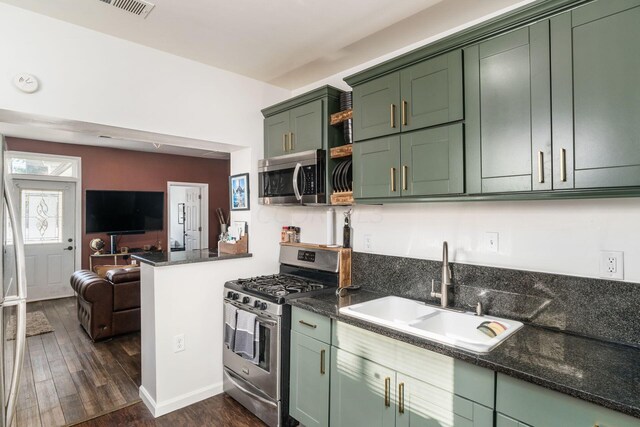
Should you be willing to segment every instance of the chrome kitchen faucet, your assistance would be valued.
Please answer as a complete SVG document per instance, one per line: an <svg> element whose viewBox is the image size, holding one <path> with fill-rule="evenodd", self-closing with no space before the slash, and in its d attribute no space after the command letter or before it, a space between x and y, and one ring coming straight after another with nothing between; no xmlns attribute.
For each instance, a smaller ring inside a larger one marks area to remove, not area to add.
<svg viewBox="0 0 640 427"><path fill-rule="evenodd" d="M448 287L451 286L451 271L448 260L448 245L445 240L443 243L443 262L442 267L441 288L440 292L436 293L434 288L435 286L435 282L433 279L432 281L431 291L430 296L436 298L440 298L440 304L442 308L447 308L449 303L449 291Z"/></svg>

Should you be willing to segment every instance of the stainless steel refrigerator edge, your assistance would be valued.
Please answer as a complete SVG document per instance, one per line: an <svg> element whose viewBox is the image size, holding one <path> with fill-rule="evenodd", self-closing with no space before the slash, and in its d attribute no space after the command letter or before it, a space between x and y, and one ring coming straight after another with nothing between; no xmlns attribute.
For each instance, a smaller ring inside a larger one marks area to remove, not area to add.
<svg viewBox="0 0 640 427"><path fill-rule="evenodd" d="M13 187L5 172L5 143L4 136L0 135L1 152L0 161L0 185L2 185L4 196L4 205L0 211L0 238L3 244L3 249L0 255L2 259L0 263L0 276L3 281L3 292L0 298L0 341L2 345L0 349L0 398L2 403L1 408L0 427L10 427L15 417L17 400L24 358L26 339L26 276L24 250L22 230L18 222L17 206L14 199ZM6 329L12 310L16 318L16 335L13 349L14 353L9 360L14 366L7 365L7 350L10 350L6 335ZM8 228L6 222L8 218L12 236L11 242L5 234Z"/></svg>

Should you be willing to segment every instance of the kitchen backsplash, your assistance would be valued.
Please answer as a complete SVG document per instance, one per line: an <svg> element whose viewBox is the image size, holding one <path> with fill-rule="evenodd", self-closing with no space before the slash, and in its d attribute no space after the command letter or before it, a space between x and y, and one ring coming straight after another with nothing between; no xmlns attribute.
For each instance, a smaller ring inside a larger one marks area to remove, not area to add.
<svg viewBox="0 0 640 427"><path fill-rule="evenodd" d="M482 302L486 314L521 320L533 324L614 342L640 347L640 284L507 269L455 263L451 263L453 287L452 305L472 311L478 302ZM352 281L365 289L437 303L436 299L430 297L431 280L436 279L436 291L439 291L442 263L437 261L354 252L352 260Z"/></svg>

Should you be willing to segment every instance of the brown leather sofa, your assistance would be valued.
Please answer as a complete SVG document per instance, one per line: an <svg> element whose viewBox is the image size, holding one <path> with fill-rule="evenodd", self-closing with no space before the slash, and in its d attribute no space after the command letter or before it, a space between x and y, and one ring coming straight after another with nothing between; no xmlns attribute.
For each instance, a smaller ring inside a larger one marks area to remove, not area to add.
<svg viewBox="0 0 640 427"><path fill-rule="evenodd" d="M113 336L140 330L140 267L109 270L103 278L88 270L80 270L73 273L70 280L71 285L77 295L77 313L78 319L85 330L93 341L102 340Z"/></svg>

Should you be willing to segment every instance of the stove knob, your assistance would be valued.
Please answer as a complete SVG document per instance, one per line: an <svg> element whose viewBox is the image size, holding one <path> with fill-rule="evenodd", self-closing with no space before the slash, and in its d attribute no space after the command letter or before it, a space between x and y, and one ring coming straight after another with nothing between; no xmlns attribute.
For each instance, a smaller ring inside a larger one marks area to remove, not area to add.
<svg viewBox="0 0 640 427"><path fill-rule="evenodd" d="M232 298L233 293L232 291L228 291L226 297L230 299Z"/></svg>
<svg viewBox="0 0 640 427"><path fill-rule="evenodd" d="M254 305L255 308L259 308L260 306L260 302L259 300L255 300Z"/></svg>
<svg viewBox="0 0 640 427"><path fill-rule="evenodd" d="M242 303L246 304L249 303L250 299L250 297L246 296L244 298L243 296Z"/></svg>
<svg viewBox="0 0 640 427"><path fill-rule="evenodd" d="M239 298L239 294L234 292L232 296L233 301L234 300L238 300Z"/></svg>
<svg viewBox="0 0 640 427"><path fill-rule="evenodd" d="M266 310L267 308L267 303L263 302L260 305L260 309L262 310Z"/></svg>

